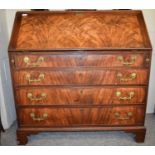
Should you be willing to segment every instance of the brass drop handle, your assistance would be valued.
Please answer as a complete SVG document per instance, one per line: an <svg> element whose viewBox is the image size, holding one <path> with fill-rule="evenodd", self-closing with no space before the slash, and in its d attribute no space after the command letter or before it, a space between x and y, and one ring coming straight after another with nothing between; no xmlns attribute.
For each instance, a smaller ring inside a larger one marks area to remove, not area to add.
<svg viewBox="0 0 155 155"><path fill-rule="evenodd" d="M128 65L126 66L133 65L135 63L136 57L137 56L131 56L131 57L130 61L125 61L123 57L124 56L118 56L117 59L119 61L124 65Z"/></svg>
<svg viewBox="0 0 155 155"><path fill-rule="evenodd" d="M114 113L115 117L116 118L120 120L127 120L132 118L133 114L132 112L128 112L126 113L126 117L121 117L120 113L118 112L116 112Z"/></svg>
<svg viewBox="0 0 155 155"><path fill-rule="evenodd" d="M41 92L40 97L33 97L33 94L32 93L28 93L27 96L27 98L31 101L40 101L45 99L47 95L46 93L42 93Z"/></svg>
<svg viewBox="0 0 155 155"><path fill-rule="evenodd" d="M40 82L44 80L45 76L43 73L40 73L37 79L32 79L30 74L26 74L25 78L29 83L29 84L33 82Z"/></svg>
<svg viewBox="0 0 155 155"><path fill-rule="evenodd" d="M36 117L35 113L31 112L33 113L30 113L30 117L35 121L42 121L47 119L48 117L48 113L44 113L41 117Z"/></svg>
<svg viewBox="0 0 155 155"><path fill-rule="evenodd" d="M128 93L128 97L124 97L120 96L123 94L119 91L117 91L116 94L117 97L119 97L119 100L125 100L123 101L130 100L134 97L135 93L132 91Z"/></svg>
<svg viewBox="0 0 155 155"><path fill-rule="evenodd" d="M132 73L128 76L123 76L123 74L122 73L118 73L117 76L118 80L121 82L126 82L136 79L137 75L136 73Z"/></svg>
<svg viewBox="0 0 155 155"><path fill-rule="evenodd" d="M44 57L39 57L36 62L34 62L32 63L29 57L25 56L23 60L24 60L24 64L25 62L27 66L36 67L40 65L41 65L42 62L44 62Z"/></svg>

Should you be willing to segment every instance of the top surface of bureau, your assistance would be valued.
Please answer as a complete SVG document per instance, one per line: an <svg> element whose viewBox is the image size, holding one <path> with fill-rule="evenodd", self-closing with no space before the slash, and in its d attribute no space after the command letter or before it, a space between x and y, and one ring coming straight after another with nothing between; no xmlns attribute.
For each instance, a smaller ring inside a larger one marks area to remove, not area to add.
<svg viewBox="0 0 155 155"><path fill-rule="evenodd" d="M40 12L17 12L12 35L9 48L9 51L30 51L35 50L39 51L44 50L50 51L55 50L102 50L135 49L151 49L151 45L149 40L144 21L141 11L134 11L114 10L112 11L62 11L52 12L48 11Z"/></svg>

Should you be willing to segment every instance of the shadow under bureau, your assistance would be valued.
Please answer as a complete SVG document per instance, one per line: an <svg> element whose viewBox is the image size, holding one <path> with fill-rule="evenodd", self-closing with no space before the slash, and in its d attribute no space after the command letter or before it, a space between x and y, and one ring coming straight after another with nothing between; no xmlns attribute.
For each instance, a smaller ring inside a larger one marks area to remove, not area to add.
<svg viewBox="0 0 155 155"><path fill-rule="evenodd" d="M145 24L141 11L122 10L106 11L75 11L71 11L17 12L15 20L9 47L9 53L10 63L18 121L17 138L19 144L26 144L28 140L27 135L34 134L41 132L52 131L122 131L134 133L136 142L144 142L146 130L144 126L145 115L147 100L151 55L152 50Z"/></svg>

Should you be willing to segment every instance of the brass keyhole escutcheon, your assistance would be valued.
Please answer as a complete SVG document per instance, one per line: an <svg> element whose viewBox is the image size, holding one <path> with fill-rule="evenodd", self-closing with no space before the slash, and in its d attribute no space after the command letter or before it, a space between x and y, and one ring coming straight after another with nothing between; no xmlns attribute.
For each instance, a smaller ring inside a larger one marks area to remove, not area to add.
<svg viewBox="0 0 155 155"><path fill-rule="evenodd" d="M76 16L84 16L84 13L80 12L76 12Z"/></svg>

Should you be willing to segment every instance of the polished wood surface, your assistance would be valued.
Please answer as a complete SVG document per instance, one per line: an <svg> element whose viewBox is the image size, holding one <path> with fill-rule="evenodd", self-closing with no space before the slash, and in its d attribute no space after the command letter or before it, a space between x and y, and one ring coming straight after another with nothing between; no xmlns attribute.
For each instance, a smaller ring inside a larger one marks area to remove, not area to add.
<svg viewBox="0 0 155 155"><path fill-rule="evenodd" d="M28 141L28 136L35 134L33 135L43 132L56 132L61 131L65 132L76 131L123 131L125 132L134 134L135 136L133 137L137 143L141 143L145 141L146 128L142 126L126 126L128 127L122 126L119 127L115 126L111 127L93 126L85 126L81 127L50 127L47 128L43 127L26 127L18 128L17 131L17 143L20 145L25 145Z"/></svg>
<svg viewBox="0 0 155 155"><path fill-rule="evenodd" d="M146 93L146 87L117 87L69 87L63 88L59 87L53 88L52 87L48 88L33 88L29 87L31 88L20 88L16 90L16 100L18 105L53 105L57 106L66 105L66 106L73 105L91 105L89 106L98 105L112 105L117 104L115 105L123 104L121 105L132 104L143 104L145 103ZM130 94L132 92L134 92L133 98L132 96L130 100ZM117 96L117 92L121 92L121 96ZM42 94L46 94L43 97ZM31 95L30 97L28 96Z"/></svg>
<svg viewBox="0 0 155 155"><path fill-rule="evenodd" d="M28 141L27 136L40 132L47 131L117 131L122 131L134 133L136 142L144 142L146 130L144 126L145 113L147 102L148 88L151 60L151 46L144 21L141 11L116 11L71 11L17 12L9 48L9 55L16 107L18 121L17 138L20 144L26 144Z"/></svg>
<svg viewBox="0 0 155 155"><path fill-rule="evenodd" d="M148 40L147 35L144 30L145 26L142 20L141 13L140 11L87 11L75 12L77 11L61 12L48 12L40 13L26 12L18 13L18 28L16 36L16 42L15 42L10 45L10 49L23 49L27 50L32 49L76 49L92 49L115 48L150 48L150 44Z"/></svg>
<svg viewBox="0 0 155 155"><path fill-rule="evenodd" d="M149 56L144 53L133 52L135 53L120 53L122 52L114 53L96 53L98 52L94 53L90 54L91 53L78 53L78 52L73 54L69 52L68 53L66 52L65 54L61 54L57 53L58 54L51 54L50 56L48 52L45 56L45 54L28 54L30 53L24 54L20 54L16 55L16 57L11 59L14 59L14 67L17 68L25 68L44 67L58 68L61 67L141 67L145 66L144 67L148 65L150 60L149 61ZM28 62L25 62L26 59L28 59ZM42 59L42 60L40 63L39 60ZM111 62L113 63L108 63Z"/></svg>
<svg viewBox="0 0 155 155"><path fill-rule="evenodd" d="M116 126L119 125L142 125L144 120L144 107L137 107L139 106L133 107L134 106L129 107L129 106L125 107L121 107L117 106L119 107L107 108L57 108L23 108L19 109L19 114L21 126L48 126L52 127L65 126L77 126L82 125L87 126L96 125L103 125L101 126L112 125ZM31 117L31 113L35 113L35 120ZM43 117L44 113L45 114L49 115L44 119ZM115 116L116 113L120 113L120 116L118 117ZM132 116L128 116L128 113L132 113ZM37 120L37 118L43 118L43 120Z"/></svg>
<svg viewBox="0 0 155 155"><path fill-rule="evenodd" d="M49 71L41 69L37 71L33 70L28 71L24 70L20 71L15 71L13 77L14 75L14 81L16 86L23 85L111 85L118 84L127 85L131 84L135 85L140 84L147 84L148 78L148 71L145 69L124 69L120 70L108 69L81 69L73 70L75 69L68 70L70 69L64 70L55 70L57 71L51 70ZM44 75L44 79L35 82L35 81L32 80L38 80L41 75ZM136 77L132 79L131 75L134 74L132 73L136 74ZM29 75L29 79L27 79L28 74ZM128 79L124 81L123 79ZM120 76L117 75L122 75Z"/></svg>

